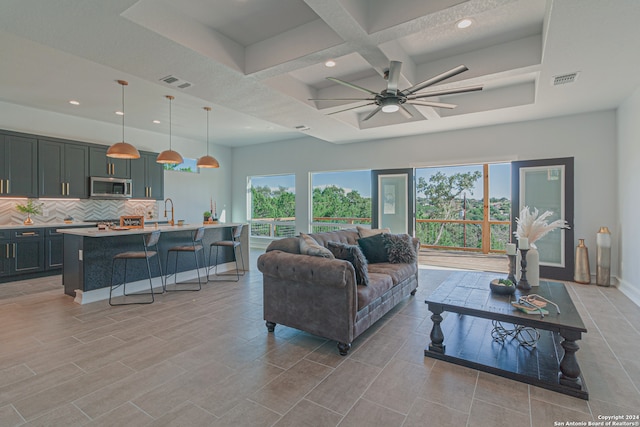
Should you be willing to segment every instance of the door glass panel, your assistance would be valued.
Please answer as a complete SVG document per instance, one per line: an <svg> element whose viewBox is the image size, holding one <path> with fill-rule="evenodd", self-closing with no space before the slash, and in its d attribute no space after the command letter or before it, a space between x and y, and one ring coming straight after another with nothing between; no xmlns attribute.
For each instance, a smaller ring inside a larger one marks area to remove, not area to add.
<svg viewBox="0 0 640 427"><path fill-rule="evenodd" d="M407 196L408 190L407 174L392 174L390 175L378 175L378 209L379 227L384 228L388 227L392 233L408 233L408 200Z"/></svg>
<svg viewBox="0 0 640 427"><path fill-rule="evenodd" d="M536 207L540 215L547 211L552 211L552 215L546 219L548 224L556 220L565 218L564 192L565 184L565 165L554 165L552 166L525 167L520 168L520 197L519 210L516 216L520 216L519 212L527 205L531 212ZM539 252L541 265L564 267L565 254L564 250L565 246L564 241L565 237L564 230L556 229L535 242Z"/></svg>

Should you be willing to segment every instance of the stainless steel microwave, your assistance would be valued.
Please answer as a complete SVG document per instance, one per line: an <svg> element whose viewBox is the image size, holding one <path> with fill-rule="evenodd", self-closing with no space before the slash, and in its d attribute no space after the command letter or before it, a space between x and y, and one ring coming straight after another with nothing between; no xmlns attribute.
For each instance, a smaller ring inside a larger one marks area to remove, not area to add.
<svg viewBox="0 0 640 427"><path fill-rule="evenodd" d="M114 199L131 198L132 196L132 179L97 177L90 177L90 198Z"/></svg>

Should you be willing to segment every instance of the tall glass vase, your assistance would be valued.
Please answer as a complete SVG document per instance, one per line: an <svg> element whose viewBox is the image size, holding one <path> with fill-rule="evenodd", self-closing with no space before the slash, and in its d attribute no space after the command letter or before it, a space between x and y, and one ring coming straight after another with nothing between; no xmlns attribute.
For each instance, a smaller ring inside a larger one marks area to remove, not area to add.
<svg viewBox="0 0 640 427"><path fill-rule="evenodd" d="M530 244L530 248L527 254L526 259L527 263L526 272L527 281L529 282L530 286L539 286L539 253L536 246L534 244ZM521 277L521 271L519 267L521 260L521 252L518 250L516 264L517 268L516 275L516 279L519 281Z"/></svg>
<svg viewBox="0 0 640 427"><path fill-rule="evenodd" d="M607 227L601 227L596 236L597 252L596 260L597 264L596 275L596 284L602 286L610 286L610 275L611 253L611 235Z"/></svg>

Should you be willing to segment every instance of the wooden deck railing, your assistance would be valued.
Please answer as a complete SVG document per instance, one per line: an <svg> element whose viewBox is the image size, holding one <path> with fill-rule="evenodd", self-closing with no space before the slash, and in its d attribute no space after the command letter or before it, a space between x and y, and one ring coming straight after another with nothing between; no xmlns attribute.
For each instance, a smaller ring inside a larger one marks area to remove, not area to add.
<svg viewBox="0 0 640 427"><path fill-rule="evenodd" d="M505 244L510 241L511 231L511 221L479 220L450 220L428 219L416 219L416 236L420 238L422 248L444 249L490 253L504 253ZM295 235L295 216L286 218L256 218L251 220L251 236L276 238L283 237L289 237ZM313 217L312 232L320 232L351 228L355 225L371 225L371 218L359 217L347 217L343 218L329 217ZM449 234L454 236L455 241L460 241L461 245L432 245L423 242L432 242L436 241L435 231L429 231L429 224L444 224L445 227L449 227Z"/></svg>

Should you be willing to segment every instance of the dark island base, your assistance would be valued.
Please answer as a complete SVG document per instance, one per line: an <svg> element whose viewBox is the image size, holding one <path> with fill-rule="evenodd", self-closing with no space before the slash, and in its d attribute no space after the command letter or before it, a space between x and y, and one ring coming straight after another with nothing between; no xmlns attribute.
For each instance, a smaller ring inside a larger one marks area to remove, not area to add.
<svg viewBox="0 0 640 427"><path fill-rule="evenodd" d="M491 334L493 328L491 320L454 313L448 313L441 326L445 338L444 343L445 349L444 353L426 347L424 351L425 356L453 363L497 375L583 399L588 400L589 396L583 377L579 376L580 389L562 384L559 379L559 367L564 351L561 345L562 338L556 333L539 329L540 337L536 348L521 346L516 340L509 337L502 343L493 340ZM504 323L505 328L512 324Z"/></svg>
<svg viewBox="0 0 640 427"><path fill-rule="evenodd" d="M112 263L113 256L122 252L143 250L143 242L144 234L124 234L115 236L92 237L70 234L64 234L64 251L63 282L65 294L75 297L77 288L85 292L110 287ZM174 231L162 233L158 245L163 275L167 273L167 267L166 263L167 251L171 246L190 244L193 230ZM231 239L231 227L207 227L203 241L205 266L208 262L210 244L215 241ZM146 263L142 262L130 262L127 268L127 281L131 282L148 279ZM183 254L179 257L178 272L195 270L196 266L193 254ZM221 248L218 257L218 264L230 263L233 259L233 248ZM152 277L160 276L155 260L151 263ZM174 272L174 255L170 260L170 272ZM203 269L202 252L199 256L200 267Z"/></svg>

